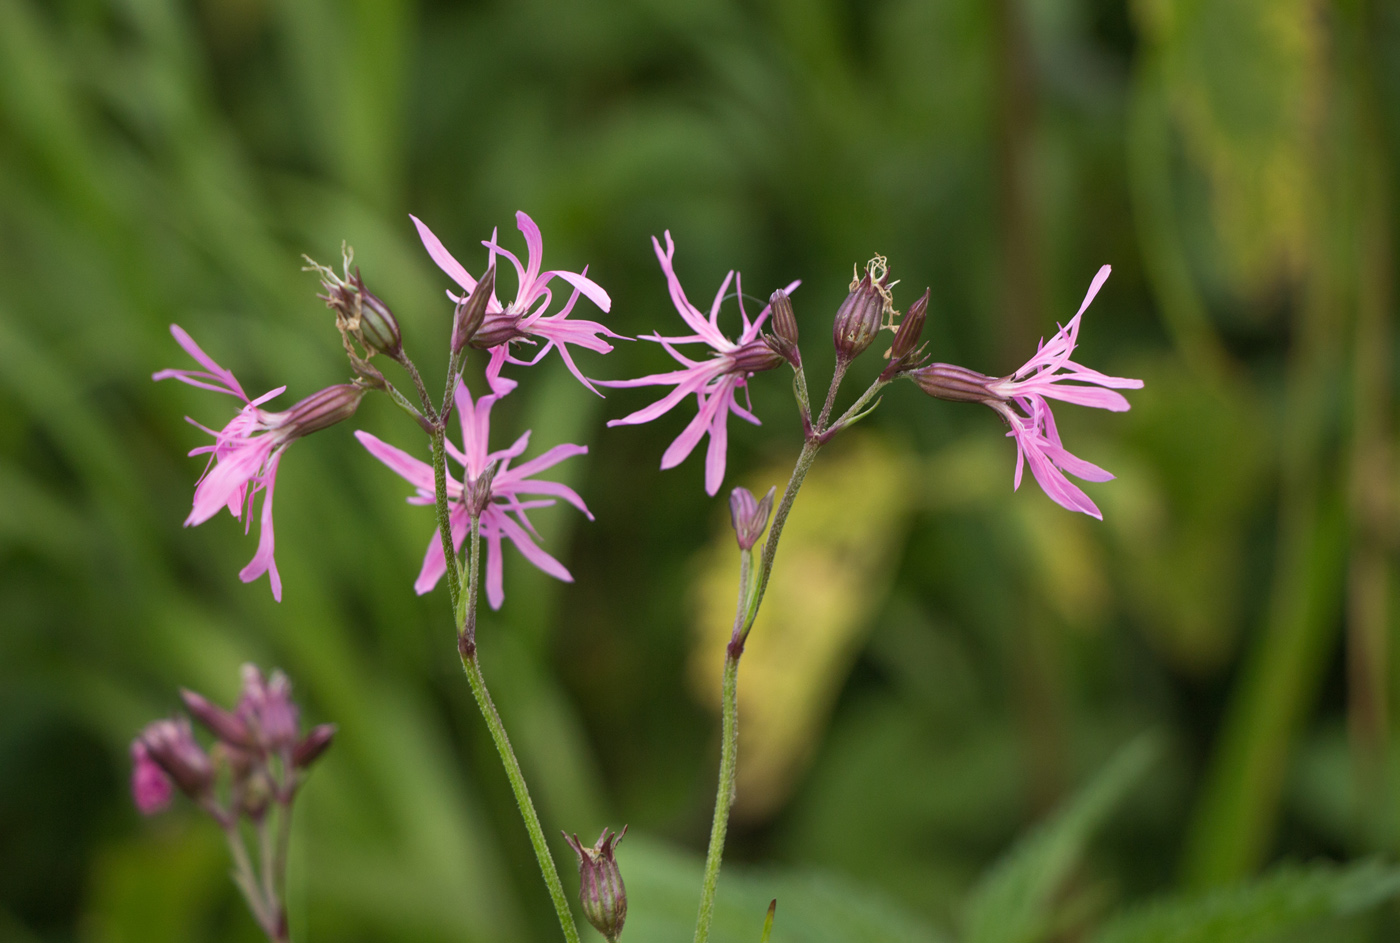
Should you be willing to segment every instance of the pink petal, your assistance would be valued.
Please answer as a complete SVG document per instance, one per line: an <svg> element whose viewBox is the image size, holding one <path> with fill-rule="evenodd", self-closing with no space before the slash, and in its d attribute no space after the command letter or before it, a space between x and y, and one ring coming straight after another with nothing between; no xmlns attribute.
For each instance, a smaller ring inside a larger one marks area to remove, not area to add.
<svg viewBox="0 0 1400 943"><path fill-rule="evenodd" d="M475 288L477 282L466 270L445 248L441 242L429 228L415 216L409 215L416 227L423 245L439 268L470 294Z"/></svg>
<svg viewBox="0 0 1400 943"><path fill-rule="evenodd" d="M694 418L668 448L663 455L660 467L664 470L674 467L684 460L703 436L710 430L716 412L722 407L726 406L724 396L718 392L711 392Z"/></svg>
<svg viewBox="0 0 1400 943"><path fill-rule="evenodd" d="M431 493L435 490L434 472L431 466L399 449L384 442L368 432L356 431L354 435L371 454L418 489Z"/></svg>
<svg viewBox="0 0 1400 943"><path fill-rule="evenodd" d="M511 540L526 559L532 564L545 573L566 582L572 582L573 578L567 569L554 558L534 544L530 537L516 522L506 515L502 514L499 520L499 527L502 533Z"/></svg>
<svg viewBox="0 0 1400 943"><path fill-rule="evenodd" d="M482 519L482 535L486 542L486 587L488 603L493 610L499 610L504 600L502 569L502 558L501 537L498 520L504 519L504 515L494 509L488 508ZM489 515L491 522L489 529L485 526Z"/></svg>
<svg viewBox="0 0 1400 943"><path fill-rule="evenodd" d="M251 561L239 574L243 582L250 582L266 572L269 576L273 597L280 603L282 596L281 580L274 560L273 499L276 473L282 452L278 449L268 461L266 470L261 477L264 494L261 510L259 544L257 552Z"/></svg>

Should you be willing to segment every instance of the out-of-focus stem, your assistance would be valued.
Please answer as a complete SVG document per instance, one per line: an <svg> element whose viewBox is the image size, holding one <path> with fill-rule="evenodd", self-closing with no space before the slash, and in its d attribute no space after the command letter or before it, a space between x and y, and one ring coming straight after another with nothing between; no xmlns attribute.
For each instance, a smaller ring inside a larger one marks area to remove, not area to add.
<svg viewBox="0 0 1400 943"><path fill-rule="evenodd" d="M537 861L555 907L563 935L568 943L580 943L580 937L522 771L482 674L475 645L475 602L478 589L479 521L473 517L470 530L468 583L465 595L466 602L459 627L459 655L474 696L491 734L509 781L536 856Z"/></svg>
<svg viewBox="0 0 1400 943"><path fill-rule="evenodd" d="M259 926L275 943L279 943L276 933L278 925L270 919L269 908L259 888L258 879L237 823L236 814L220 819L234 863L234 882L243 893L250 910Z"/></svg>

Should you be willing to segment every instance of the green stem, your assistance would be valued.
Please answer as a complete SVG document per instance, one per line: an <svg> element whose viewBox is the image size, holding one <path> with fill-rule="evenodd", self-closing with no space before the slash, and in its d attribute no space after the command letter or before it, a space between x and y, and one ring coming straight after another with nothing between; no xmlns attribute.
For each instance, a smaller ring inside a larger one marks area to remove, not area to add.
<svg viewBox="0 0 1400 943"><path fill-rule="evenodd" d="M431 431L431 453L435 486L435 501L439 532L446 565L446 577L454 618L458 612L460 588L460 574L456 552L452 542L449 500L446 485L446 454L444 442L445 435L443 426L439 423Z"/></svg>
<svg viewBox="0 0 1400 943"><path fill-rule="evenodd" d="M722 690L723 718L723 735L720 774L695 934L695 943L704 943L708 940L730 809L734 801L737 764L737 670L741 652L731 643L725 662ZM741 588L741 612L744 607Z"/></svg>
<svg viewBox="0 0 1400 943"><path fill-rule="evenodd" d="M781 535L796 497L822 445L822 436L814 433L806 440L773 519L759 562L756 578L750 579L751 551L744 551L741 557L741 577L734 632L727 650L722 687L722 747L719 780L694 943L707 943L713 912L713 906L726 837L729 814L734 800L737 765L737 669L747 636L753 625L768 584ZM833 379L832 390L838 385L843 371L838 365L838 375ZM827 414L834 395L829 392Z"/></svg>
<svg viewBox="0 0 1400 943"><path fill-rule="evenodd" d="M560 925L567 943L580 943L579 934L523 774L501 719L488 690L477 656L475 641L476 598L478 589L479 521L475 518L471 521L468 581L458 643L461 662L476 700L489 729L508 778L543 876L556 910Z"/></svg>
<svg viewBox="0 0 1400 943"><path fill-rule="evenodd" d="M462 664L482 714L487 723L514 793L541 871L550 892L565 939L570 943L580 943L580 937L524 778L499 715L487 689L474 649L471 654L462 654Z"/></svg>
<svg viewBox="0 0 1400 943"><path fill-rule="evenodd" d="M842 358L838 358L833 376L824 405L816 424L816 431L820 433L826 429L826 424L832 410L837 392L844 378L850 363L851 362Z"/></svg>

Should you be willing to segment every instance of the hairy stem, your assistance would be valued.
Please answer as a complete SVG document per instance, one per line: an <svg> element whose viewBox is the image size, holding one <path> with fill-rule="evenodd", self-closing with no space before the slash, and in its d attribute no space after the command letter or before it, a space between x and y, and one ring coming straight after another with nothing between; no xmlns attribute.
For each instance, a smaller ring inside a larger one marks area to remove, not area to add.
<svg viewBox="0 0 1400 943"><path fill-rule="evenodd" d="M695 943L705 943L709 935L730 810L734 801L737 764L737 673L740 652L732 642L726 656L722 689L723 723L721 763L710 841L707 855L695 935ZM741 587L740 612L745 609L744 601L745 589Z"/></svg>
<svg viewBox="0 0 1400 943"><path fill-rule="evenodd" d="M442 424L435 424L431 432L431 451L435 488L435 503L440 537L446 565L446 577L454 618L458 612L460 588L460 574L456 552L452 540L449 502L446 483L447 479L446 466L445 433Z"/></svg>
<svg viewBox="0 0 1400 943"><path fill-rule="evenodd" d="M775 514L760 558L756 578L750 578L752 551L744 551L741 557L741 577L734 630L727 650L722 686L722 743L720 773L694 943L707 943L713 912L713 905L726 837L729 814L734 801L737 766L737 669L747 636L753 625L767 587L782 532L796 497L822 445L821 435L812 435L807 438ZM838 373L831 386L834 391L844 370L838 366ZM835 392L828 394L827 414Z"/></svg>
<svg viewBox="0 0 1400 943"><path fill-rule="evenodd" d="M477 656L475 641L476 598L478 591L479 521L475 518L471 521L468 578L464 608L459 625L458 647L463 668L483 717L489 729L506 773L536 856L537 861L555 907L561 928L567 943L580 943L579 934L523 774L501 719L488 690Z"/></svg>
<svg viewBox="0 0 1400 943"><path fill-rule="evenodd" d="M489 728L514 793L521 815L524 820L540 869L548 888L565 938L570 943L579 943L580 938L559 877L521 769L511 746L504 727L486 686L475 651L471 655L463 654L461 661L475 697Z"/></svg>
<svg viewBox="0 0 1400 943"><path fill-rule="evenodd" d="M835 369L825 402L816 424L816 432L820 433L824 431L835 401L838 390L844 378L850 363L847 359L838 357Z"/></svg>

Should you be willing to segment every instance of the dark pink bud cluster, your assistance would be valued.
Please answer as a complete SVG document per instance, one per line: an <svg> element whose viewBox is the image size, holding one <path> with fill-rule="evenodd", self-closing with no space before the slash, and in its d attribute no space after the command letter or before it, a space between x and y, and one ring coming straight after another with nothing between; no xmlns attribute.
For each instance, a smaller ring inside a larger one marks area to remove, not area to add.
<svg viewBox="0 0 1400 943"><path fill-rule="evenodd" d="M243 690L234 711L217 706L196 692L182 689L181 696L189 714L216 738L214 746L207 752L196 740L188 718L161 719L150 723L132 744L134 802L143 813L151 814L167 806L174 786L226 825L242 814L260 818L270 799L286 806L292 801L303 771L326 750L335 732L334 725L318 725L303 737L299 730L299 709L291 697L291 685L285 674L276 670L266 680L256 665L243 666Z"/></svg>
<svg viewBox="0 0 1400 943"><path fill-rule="evenodd" d="M141 812L150 816L168 805L177 787L220 825L234 853L235 879L254 917L271 940L287 940L287 917L282 895L292 805L307 768L327 750L336 729L332 724L319 725L302 737L299 725L299 708L292 699L290 680L279 670L267 678L252 664L243 666L243 689L233 711L222 708L195 692L183 689L180 695L189 712L216 740L207 752L195 738L190 721L184 717L158 720L150 723L131 744L133 799ZM245 848L241 821L252 821L261 853L250 857Z"/></svg>

